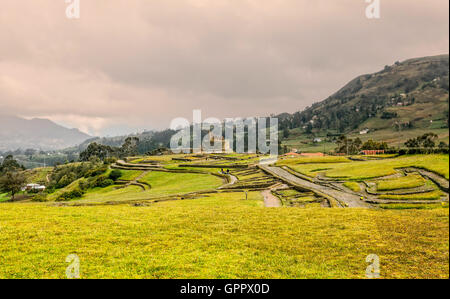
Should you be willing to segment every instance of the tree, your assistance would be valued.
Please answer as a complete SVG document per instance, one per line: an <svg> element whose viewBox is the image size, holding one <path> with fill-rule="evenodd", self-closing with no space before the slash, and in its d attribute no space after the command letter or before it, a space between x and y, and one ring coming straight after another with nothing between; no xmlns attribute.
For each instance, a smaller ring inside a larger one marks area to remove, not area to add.
<svg viewBox="0 0 450 299"><path fill-rule="evenodd" d="M0 166L0 174L1 172L12 171L22 169L23 171L24 167L20 165L19 164L15 159L14 159L12 155L8 155L3 161L1 165Z"/></svg>
<svg viewBox="0 0 450 299"><path fill-rule="evenodd" d="M442 141L441 141L438 146L440 149L445 149L449 148L449 145Z"/></svg>
<svg viewBox="0 0 450 299"><path fill-rule="evenodd" d="M126 138L124 143L120 149L120 151L121 157L134 156L138 154L138 150L139 138L135 137L129 137L127 138Z"/></svg>
<svg viewBox="0 0 450 299"><path fill-rule="evenodd" d="M5 173L0 178L0 190L7 192L10 192L12 196L12 199L14 202L15 194L20 191L26 180L24 174L18 171L8 171Z"/></svg>
<svg viewBox="0 0 450 299"><path fill-rule="evenodd" d="M405 144L408 148L417 148L422 147L427 148L431 148L435 147L436 143L435 142L438 137L435 133L427 133L423 135L416 138L409 139Z"/></svg>
<svg viewBox="0 0 450 299"><path fill-rule="evenodd" d="M80 153L80 160L83 161L90 161L91 157L96 157L102 160L105 160L106 158L116 154L118 150L118 148L116 148L100 144L93 142L94 143L90 143L86 150Z"/></svg>
<svg viewBox="0 0 450 299"><path fill-rule="evenodd" d="M419 140L418 142L417 138L414 138L410 139L405 142L405 146L409 148L418 148L420 145Z"/></svg>
<svg viewBox="0 0 450 299"><path fill-rule="evenodd" d="M284 138L288 138L290 133L289 134L289 130L286 126L283 130L283 136Z"/></svg>

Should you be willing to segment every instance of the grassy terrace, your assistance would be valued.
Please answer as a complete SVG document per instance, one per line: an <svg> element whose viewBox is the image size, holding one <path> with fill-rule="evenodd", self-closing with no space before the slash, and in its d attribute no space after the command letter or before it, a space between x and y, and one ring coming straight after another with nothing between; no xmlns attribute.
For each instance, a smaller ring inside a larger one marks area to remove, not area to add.
<svg viewBox="0 0 450 299"><path fill-rule="evenodd" d="M443 194L441 191L438 190L430 192L413 194L405 195L381 195L378 197L382 199L399 200L436 200L440 199Z"/></svg>
<svg viewBox="0 0 450 299"><path fill-rule="evenodd" d="M76 253L81 259L81 278L364 278L367 265L364 260L369 253L381 256L381 278L448 278L449 248L449 209L391 211L386 210L332 209L298 209L292 208L270 209L261 207L260 193L251 193L248 201L243 200L242 192L232 193L217 194L201 199L160 203L145 207L133 207L129 205L84 207L57 207L46 204L2 204L0 211L0 247L1 257L0 278L65 278L66 255Z"/></svg>
<svg viewBox="0 0 450 299"><path fill-rule="evenodd" d="M334 178L345 178L351 180L361 180L374 178L391 175L396 173L395 168L414 167L423 168L437 173L449 180L449 155L415 155L413 156L403 156L389 159L365 161L361 162L347 162L335 163L336 161L328 163L315 163L307 164L297 163L294 158L292 162L288 159L279 161L276 165L287 165L296 171L311 177L315 177L320 172L324 172L327 177Z"/></svg>
<svg viewBox="0 0 450 299"><path fill-rule="evenodd" d="M354 182L345 182L343 185L349 189L355 192L360 192L361 190L360 185L358 183Z"/></svg>
<svg viewBox="0 0 450 299"><path fill-rule="evenodd" d="M377 190L380 191L385 191L401 189L406 189L419 187L425 185L426 181L419 175L415 174L411 174L404 177L388 180L382 180L377 182Z"/></svg>
<svg viewBox="0 0 450 299"><path fill-rule="evenodd" d="M121 170L122 175L120 178L120 180L132 181L136 179L142 174L144 173L143 171L133 170Z"/></svg>
<svg viewBox="0 0 450 299"><path fill-rule="evenodd" d="M135 200L144 200L160 196L166 196L179 194L183 194L200 191L214 190L225 183L221 178L208 174L174 173L160 172L156 171L154 172L150 172L140 179L140 181L151 185L151 190L143 191L139 186L129 186L125 188L117 189L117 186L111 186L104 188L95 188L88 191L80 201L83 202L99 202L112 201Z"/></svg>

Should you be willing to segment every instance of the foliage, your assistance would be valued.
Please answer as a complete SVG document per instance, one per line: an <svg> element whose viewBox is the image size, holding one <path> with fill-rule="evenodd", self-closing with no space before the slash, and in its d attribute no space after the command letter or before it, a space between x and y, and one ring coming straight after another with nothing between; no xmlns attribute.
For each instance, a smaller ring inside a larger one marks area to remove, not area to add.
<svg viewBox="0 0 450 299"><path fill-rule="evenodd" d="M115 169L111 171L108 177L113 181L115 181L119 179L122 175L122 172L120 170L116 169Z"/></svg>
<svg viewBox="0 0 450 299"><path fill-rule="evenodd" d="M346 153L347 155L358 154L361 148L362 142L360 138L356 138L355 140L347 138L345 135L341 135L338 139L337 141L337 145L336 152L339 153Z"/></svg>
<svg viewBox="0 0 450 299"><path fill-rule="evenodd" d="M34 195L32 199L33 202L46 202L48 201L47 194L45 193L41 193Z"/></svg>
<svg viewBox="0 0 450 299"><path fill-rule="evenodd" d="M408 148L421 148L419 147L427 148L431 148L435 147L436 143L435 142L438 137L435 133L427 133L423 135L416 138L409 139L405 144Z"/></svg>
<svg viewBox="0 0 450 299"><path fill-rule="evenodd" d="M9 171L24 170L25 168L17 162L12 155L8 155L3 161L1 165L0 166L0 173Z"/></svg>
<svg viewBox="0 0 450 299"><path fill-rule="evenodd" d="M387 143L385 142L378 142L374 141L371 139L370 139L364 143L361 148L363 150L386 150L389 148Z"/></svg>
<svg viewBox="0 0 450 299"><path fill-rule="evenodd" d="M62 193L62 194L57 197L56 201L60 202L63 201L68 201L80 198L84 195L84 191L83 191L79 188L75 188L74 190Z"/></svg>
<svg viewBox="0 0 450 299"><path fill-rule="evenodd" d="M5 172L0 176L0 190L6 192L10 192L12 196L13 201L14 200L15 194L19 192L26 181L25 175L23 173L16 170L9 170Z"/></svg>

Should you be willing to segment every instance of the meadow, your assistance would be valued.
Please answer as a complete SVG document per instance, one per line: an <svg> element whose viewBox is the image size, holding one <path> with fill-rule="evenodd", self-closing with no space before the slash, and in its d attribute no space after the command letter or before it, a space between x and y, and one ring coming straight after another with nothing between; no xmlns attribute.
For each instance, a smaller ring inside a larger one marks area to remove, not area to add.
<svg viewBox="0 0 450 299"><path fill-rule="evenodd" d="M403 156L395 158L389 158L381 160L371 160L354 163L346 162L335 163L338 161L327 163L309 163L303 166L302 158L296 158L281 160L276 165L286 165L299 172L308 176L313 177L317 176L318 172L324 172L325 176L331 178L345 178L351 180L361 180L387 176L395 174L397 168L415 167L422 168L429 170L449 179L449 155L414 155L410 156Z"/></svg>
<svg viewBox="0 0 450 299"><path fill-rule="evenodd" d="M43 203L17 204L2 204L0 211L0 278L65 278L66 256L73 253L79 255L81 278L308 278L365 278L366 255L377 254L380 258L382 278L448 278L449 248L448 209L413 210L325 209L318 208L302 209L291 208L271 209L263 207L260 192L252 192L245 201L242 192L213 194L201 199L155 203L148 206L114 205L71 207L59 207Z"/></svg>
<svg viewBox="0 0 450 299"><path fill-rule="evenodd" d="M339 208L323 194L287 185L256 167L259 155L225 155L172 155L129 158L130 169L121 169L118 181L106 187L88 187L80 198L62 202L55 202L60 194L78 189L85 178L80 178L48 195L47 202L33 202L33 196L18 202L5 202L9 197L6 193L0 195L0 278L65 278L66 258L69 254L78 254L81 262L81 278L365 278L366 256L376 253L380 258L382 278L449 278L449 217L448 194L440 190L437 185L416 171L410 173L399 169L407 167L425 168L448 178L448 155L389 156L367 157L301 157L280 159L277 164L281 167L287 166L293 174L303 177L320 188L324 178L326 187L332 182L337 190L346 190L371 201L369 208ZM28 180L43 180L51 173L51 169L27 171ZM113 164L88 179L94 182L101 177L107 177L117 165ZM280 201L280 208L267 208L266 190ZM232 183L218 172L228 167L236 181ZM157 170L134 170L133 165L159 165Z"/></svg>

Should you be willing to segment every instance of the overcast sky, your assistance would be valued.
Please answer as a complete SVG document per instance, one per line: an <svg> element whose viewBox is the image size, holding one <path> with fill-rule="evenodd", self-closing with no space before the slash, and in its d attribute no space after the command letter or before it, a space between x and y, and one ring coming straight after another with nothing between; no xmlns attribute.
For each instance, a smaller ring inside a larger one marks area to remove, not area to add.
<svg viewBox="0 0 450 299"><path fill-rule="evenodd" d="M367 19L365 15L366 0L93 0L81 0L81 15L79 20L67 19L65 0L1 0L0 17L0 112L27 117L45 117L70 127L76 127L91 134L113 135L140 129L159 129L168 127L173 118L181 116L192 119L192 109L201 109L204 117L246 117L298 111L314 102L324 99L356 76L377 71L398 60L449 53L449 30L448 0L381 0L381 19Z"/></svg>

